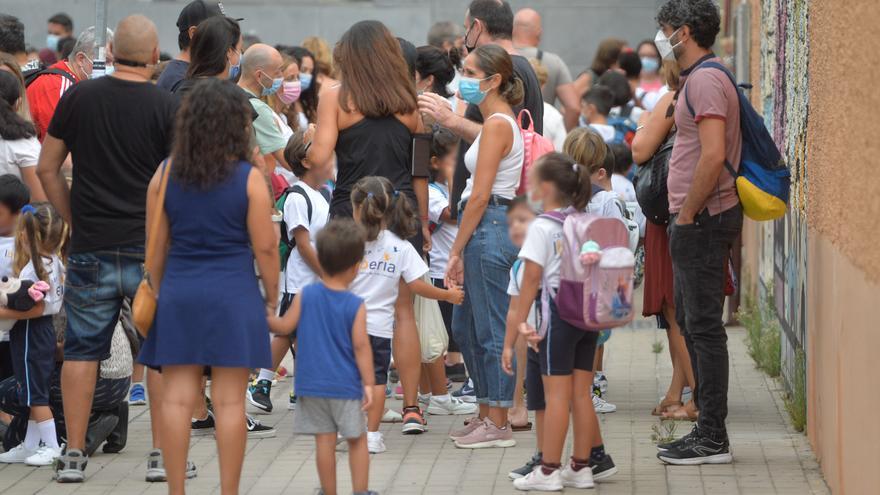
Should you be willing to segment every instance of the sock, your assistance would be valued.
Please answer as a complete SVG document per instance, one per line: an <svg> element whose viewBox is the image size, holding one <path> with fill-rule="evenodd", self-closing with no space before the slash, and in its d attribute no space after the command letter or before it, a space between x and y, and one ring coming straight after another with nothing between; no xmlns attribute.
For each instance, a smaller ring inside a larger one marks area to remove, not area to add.
<svg viewBox="0 0 880 495"><path fill-rule="evenodd" d="M275 374L274 370L265 369L261 369L258 378L258 380L267 380L271 381L275 379Z"/></svg>
<svg viewBox="0 0 880 495"><path fill-rule="evenodd" d="M542 461L541 465L541 469L544 475L547 476L551 475L554 471L558 470L562 465L558 463L548 463Z"/></svg>
<svg viewBox="0 0 880 495"><path fill-rule="evenodd" d="M58 449L59 445L57 439L54 419L49 419L37 424L39 432L40 438L45 446Z"/></svg>
<svg viewBox="0 0 880 495"><path fill-rule="evenodd" d="M23 444L24 448L31 451L36 450L39 446L40 438L40 434L37 423L33 420L29 420L28 423L26 435Z"/></svg>
<svg viewBox="0 0 880 495"><path fill-rule="evenodd" d="M591 451L589 460L595 462L599 462L605 458L606 454L604 448L604 444L600 445L592 448Z"/></svg>
<svg viewBox="0 0 880 495"><path fill-rule="evenodd" d="M450 400L450 396L447 392L447 394L441 395L434 395L432 399L436 402L446 403Z"/></svg>
<svg viewBox="0 0 880 495"><path fill-rule="evenodd" d="M574 471L578 471L589 466L589 459L577 459L573 457L571 459L571 466Z"/></svg>
<svg viewBox="0 0 880 495"><path fill-rule="evenodd" d="M374 438L373 439L377 438L381 438L382 436L381 432L377 431L368 431L367 434L368 439Z"/></svg>

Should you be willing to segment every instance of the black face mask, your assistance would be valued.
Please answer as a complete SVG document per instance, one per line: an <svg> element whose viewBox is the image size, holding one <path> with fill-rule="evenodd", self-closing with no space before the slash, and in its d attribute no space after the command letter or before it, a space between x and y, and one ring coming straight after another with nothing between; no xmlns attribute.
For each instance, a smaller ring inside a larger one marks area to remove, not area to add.
<svg viewBox="0 0 880 495"><path fill-rule="evenodd" d="M476 21L473 21L471 26L465 34L464 39L464 45L466 50L468 54L472 53L476 48L476 39L480 39L479 38L482 33L482 27L480 33L474 41L473 44L468 45L468 40L469 36L473 29L476 24Z"/></svg>

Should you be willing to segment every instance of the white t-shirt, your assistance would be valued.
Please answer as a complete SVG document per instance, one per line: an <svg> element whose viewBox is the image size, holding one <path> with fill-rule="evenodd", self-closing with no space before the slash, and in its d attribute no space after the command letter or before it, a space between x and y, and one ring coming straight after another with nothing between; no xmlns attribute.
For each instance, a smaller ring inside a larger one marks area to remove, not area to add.
<svg viewBox="0 0 880 495"><path fill-rule="evenodd" d="M32 137L9 141L0 138L0 175L11 174L21 179L21 169L28 167L35 167L37 164L41 148L40 144L36 137Z"/></svg>
<svg viewBox="0 0 880 495"><path fill-rule="evenodd" d="M525 240L518 257L522 259L531 261L543 267L543 279L546 279L552 289L558 290L560 283L560 275L561 259L564 243L562 224L553 220L538 216L529 226Z"/></svg>
<svg viewBox="0 0 880 495"><path fill-rule="evenodd" d="M44 301L45 305L43 313L44 316L53 315L59 313L62 306L64 291L64 283L65 269L60 259L56 254L49 258L43 258L42 262L47 275L48 280L43 280L50 285L50 290L46 295ZM37 275L32 260L22 269L18 279L25 280L36 281L40 280Z"/></svg>
<svg viewBox="0 0 880 495"><path fill-rule="evenodd" d="M625 220L618 201L619 197L617 193L613 191L602 190L593 195L586 209L586 212L603 217L617 218L621 220Z"/></svg>
<svg viewBox="0 0 880 495"><path fill-rule="evenodd" d="M543 136L550 140L553 144L555 150L561 152L563 148L564 142L567 135L562 114L551 104L544 102L543 125Z"/></svg>
<svg viewBox="0 0 880 495"><path fill-rule="evenodd" d="M502 159L497 171L491 194L510 199L514 197L519 184L522 170L524 154L524 146L521 132L519 126L513 118L504 114L497 113L491 115L487 120L498 117L505 119L511 125L513 136L513 142L510 152ZM463 201L470 197L473 187L473 182L476 171L478 156L482 133L482 130L468 150L465 156L465 165L470 174L467 180L466 185L461 197Z"/></svg>
<svg viewBox="0 0 880 495"><path fill-rule="evenodd" d="M430 269L429 275L436 280L444 278L450 251L458 231L458 225L451 223L443 222L440 218L444 210L449 207L448 190L446 185L434 182L429 185L429 197L428 212L429 220L437 225L431 236L431 249L429 253Z"/></svg>
<svg viewBox="0 0 880 495"><path fill-rule="evenodd" d="M399 292L399 282L401 278L408 284L428 273L428 267L408 241L401 239L390 231L384 230L376 240L366 243L364 257L357 276L349 288L354 294L364 299L367 313L367 334L388 339L393 336L394 320L394 308Z"/></svg>
<svg viewBox="0 0 880 495"><path fill-rule="evenodd" d="M614 127L610 125L604 124L589 124L589 128L596 132L606 143L612 143L614 140L616 135L616 131Z"/></svg>
<svg viewBox="0 0 880 495"><path fill-rule="evenodd" d="M317 191L312 188L304 181L296 183L308 196L312 206L312 215L310 220L308 216L308 207L305 199L302 194L292 191L288 194L284 206L283 218L288 230L289 239L293 239L295 229L302 226L308 231L312 248L316 250L316 237L319 231L324 228L329 218L329 205L325 198ZM317 276L307 264L295 246L289 256L285 271L285 284L282 290L286 293L297 294L301 288L317 281Z"/></svg>
<svg viewBox="0 0 880 495"><path fill-rule="evenodd" d="M509 278L510 278L507 290L507 295L519 297L522 284L524 271L524 262L521 260L517 260L511 268ZM526 321L532 327L537 329L536 305L534 301L529 310Z"/></svg>
<svg viewBox="0 0 880 495"><path fill-rule="evenodd" d="M0 236L0 278L5 277L11 277L14 275L13 270L15 243L15 237ZM9 340L8 332L15 324L17 320L9 319L0 319L0 342L4 342Z"/></svg>

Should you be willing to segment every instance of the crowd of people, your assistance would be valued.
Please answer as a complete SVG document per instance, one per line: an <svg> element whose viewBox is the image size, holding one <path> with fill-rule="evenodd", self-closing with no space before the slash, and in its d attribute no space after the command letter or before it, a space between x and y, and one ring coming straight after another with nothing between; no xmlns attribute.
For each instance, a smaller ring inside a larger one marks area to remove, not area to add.
<svg viewBox="0 0 880 495"><path fill-rule="evenodd" d="M542 16L530 7L514 13L505 0L472 0L460 24L440 21L429 29L425 47L397 37L381 21L358 21L332 46L318 36L274 47L242 32L241 22L215 1L193 0L179 12L177 56L164 55L152 20L133 14L106 31L106 71L99 70L94 26L75 36L72 19L62 12L47 19L47 47L36 53L25 45L22 22L0 13L0 420L5 462L52 467L58 483L84 482L89 456L125 448L129 407L148 404L152 431L145 480L168 483L169 493L182 493L198 467L187 459L191 436L216 436L222 493L237 494L247 439L277 434L245 411L273 412L272 389L288 351L296 364L287 408L294 410L293 433L314 436L322 493L335 494L336 443L348 442L353 492L369 493L369 457L387 451L380 423L399 422L402 435L428 432L428 414L468 417L448 438L461 449L511 448L521 432L535 430L536 452L521 466L511 466L510 477L518 490L589 489L618 470L604 445L597 415L615 412L602 359L614 328L584 329L563 316L564 267L579 255L582 264L596 263L605 247L590 240L572 254L561 219L584 213L624 226L635 268L620 277L616 304L625 304L627 279L644 285L643 313L667 331L674 374L653 415L696 423L689 435L657 447L663 464L715 464L732 462L726 429L728 362L722 312L731 281L729 256L743 222L733 177L724 167L738 165L741 145L738 92L722 71L696 68L717 58L711 50L721 27L718 7L710 0L667 0L659 10L657 36L632 47L620 38L601 41L591 66L574 76L562 58L541 48ZM667 169L664 212L641 204L632 180L637 169ZM442 356L423 363L426 308L436 308L447 334ZM136 329L131 316L141 311L144 282L158 295L151 327ZM570 457L564 457L569 425L574 433ZM403 400L400 412L385 406L390 397Z"/></svg>

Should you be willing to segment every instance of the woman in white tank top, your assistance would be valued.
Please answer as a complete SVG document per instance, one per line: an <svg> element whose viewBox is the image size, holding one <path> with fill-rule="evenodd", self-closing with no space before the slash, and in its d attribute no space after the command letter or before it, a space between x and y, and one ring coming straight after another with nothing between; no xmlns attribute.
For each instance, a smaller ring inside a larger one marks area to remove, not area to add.
<svg viewBox="0 0 880 495"><path fill-rule="evenodd" d="M515 378L501 371L501 363L508 298L506 291L510 269L518 252L509 239L506 222L506 210L518 187L523 164L523 140L511 107L523 100L523 84L514 76L512 60L504 49L496 45L484 45L472 52L465 61L459 91L460 98L470 103L479 105L481 114L486 116L482 129L465 156L465 163L471 175L462 196L459 230L450 252L446 280L447 284L465 285L465 302L454 309L453 336L460 346L480 405L479 420L452 434L459 448L509 447L515 445L507 420L507 411L513 404Z"/></svg>

